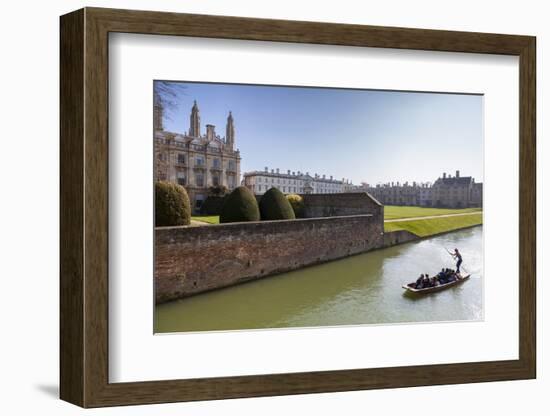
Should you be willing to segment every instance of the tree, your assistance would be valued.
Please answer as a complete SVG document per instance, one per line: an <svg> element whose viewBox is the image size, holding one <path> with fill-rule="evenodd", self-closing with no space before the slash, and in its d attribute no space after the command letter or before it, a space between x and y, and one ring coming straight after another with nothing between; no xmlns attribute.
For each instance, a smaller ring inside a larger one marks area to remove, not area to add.
<svg viewBox="0 0 550 416"><path fill-rule="evenodd" d="M262 220L273 220L294 219L296 218L292 207L283 193L278 189L274 187L265 192L260 201L259 206Z"/></svg>
<svg viewBox="0 0 550 416"><path fill-rule="evenodd" d="M155 183L155 226L168 226L189 225L191 216L190 200L184 187L180 185L170 182L160 181Z"/></svg>
<svg viewBox="0 0 550 416"><path fill-rule="evenodd" d="M153 90L154 106L155 112L163 117L170 118L170 113L173 111L178 109L179 99L180 95L185 95L186 85L182 83L165 81L155 81Z"/></svg>
<svg viewBox="0 0 550 416"><path fill-rule="evenodd" d="M221 210L220 217L220 223L242 222L249 221L260 221L260 214L258 204L254 195L249 189L243 186L241 186L236 188L226 197Z"/></svg>
<svg viewBox="0 0 550 416"><path fill-rule="evenodd" d="M305 208L304 203L302 196L301 196L297 194L288 194L286 197L292 207L293 210L296 218L301 218L303 217Z"/></svg>

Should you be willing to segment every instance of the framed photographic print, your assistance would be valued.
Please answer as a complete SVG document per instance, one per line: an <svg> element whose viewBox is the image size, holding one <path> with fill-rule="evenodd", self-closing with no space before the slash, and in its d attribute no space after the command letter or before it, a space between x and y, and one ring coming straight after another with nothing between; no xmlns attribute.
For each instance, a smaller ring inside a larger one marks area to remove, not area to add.
<svg viewBox="0 0 550 416"><path fill-rule="evenodd" d="M523 379L536 377L535 170L535 37L90 8L61 16L61 398L84 407L91 407Z"/></svg>

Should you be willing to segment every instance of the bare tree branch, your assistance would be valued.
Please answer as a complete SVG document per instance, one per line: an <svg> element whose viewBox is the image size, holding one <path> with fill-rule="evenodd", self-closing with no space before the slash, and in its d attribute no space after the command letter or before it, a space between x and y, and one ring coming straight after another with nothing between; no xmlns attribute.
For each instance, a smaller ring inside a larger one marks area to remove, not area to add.
<svg viewBox="0 0 550 416"><path fill-rule="evenodd" d="M162 112L166 118L171 119L170 114L177 109L180 95L186 95L186 86L182 83L166 81L154 81L154 104L155 108L162 109Z"/></svg>

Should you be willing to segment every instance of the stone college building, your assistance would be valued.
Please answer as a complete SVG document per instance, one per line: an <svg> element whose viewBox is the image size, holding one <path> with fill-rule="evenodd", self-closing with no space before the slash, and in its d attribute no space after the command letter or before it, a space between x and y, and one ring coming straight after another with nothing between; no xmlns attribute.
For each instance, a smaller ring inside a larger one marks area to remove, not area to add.
<svg viewBox="0 0 550 416"><path fill-rule="evenodd" d="M319 174L310 175L309 172L304 173L300 171L296 172L288 170L286 172L280 172L278 168L269 170L266 166L263 171L253 171L244 173L242 184L248 188L256 195L262 195L269 189L273 187L278 189L284 193L311 194L318 194L341 193L349 192L353 189L353 184L345 179L339 180Z"/></svg>
<svg viewBox="0 0 550 416"><path fill-rule="evenodd" d="M453 208L482 207L483 195L483 185L470 176L461 176L459 171L457 170L454 176L450 174L445 173L432 184L426 183L388 183L374 187L368 187L367 191L380 202L385 205L400 205L430 207Z"/></svg>
<svg viewBox="0 0 550 416"><path fill-rule="evenodd" d="M155 181L168 181L177 183L185 187L189 195L193 211L198 212L211 187L224 186L231 190L238 186L240 181L240 152L235 146L235 130L233 117L230 111L227 120L225 137L221 137L215 133L215 125L206 124L206 134L201 134L201 123L198 105L195 101L191 110L189 131L183 134L165 131L163 127L163 112L161 106L155 106L154 113L154 138L155 168L154 173Z"/></svg>

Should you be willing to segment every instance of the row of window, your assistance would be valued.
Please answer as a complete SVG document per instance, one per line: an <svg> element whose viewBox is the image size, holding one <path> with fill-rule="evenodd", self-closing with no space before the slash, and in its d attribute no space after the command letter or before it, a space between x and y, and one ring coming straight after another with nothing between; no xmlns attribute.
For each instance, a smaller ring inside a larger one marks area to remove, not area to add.
<svg viewBox="0 0 550 416"><path fill-rule="evenodd" d="M286 179L276 178L258 177L257 179L258 183L266 183L276 184L274 183L281 184L286 184L303 185L302 181L296 180Z"/></svg>
<svg viewBox="0 0 550 416"><path fill-rule="evenodd" d="M459 194L466 195L470 193L466 190L462 191L452 190L448 191L444 190L440 190L433 193L436 193L434 194L446 195L450 194L455 195Z"/></svg>
<svg viewBox="0 0 550 416"><path fill-rule="evenodd" d="M180 152L177 156L177 164L183 165L187 165L187 155ZM195 166L205 166L205 160L204 156L195 156ZM221 169L221 160L218 158L214 158L212 161L213 168ZM235 160L228 160L228 170L235 170ZM158 153L158 157L160 161L167 161L167 156L163 153Z"/></svg>
<svg viewBox="0 0 550 416"><path fill-rule="evenodd" d="M303 185L303 181L294 179L277 178L257 177L258 183L266 183L288 185ZM335 189L340 188L341 184L331 183L321 183L323 182L317 184L318 187L323 188L328 188Z"/></svg>
<svg viewBox="0 0 550 416"><path fill-rule="evenodd" d="M205 187L205 178L202 173L198 173L194 175L195 180L194 182L194 186L201 187ZM177 183L183 186L187 186L188 185L186 176L180 173L177 178ZM218 175L214 175L211 177L212 181L212 186L217 186L221 185L220 176ZM227 179L228 186L231 188L235 187L235 176L228 176Z"/></svg>
<svg viewBox="0 0 550 416"><path fill-rule="evenodd" d="M280 190L284 193L304 193L304 187L288 186L281 186L259 185L252 185L252 190L257 193L265 192L272 187L274 187ZM329 193L338 193L335 191L324 189L320 189L314 190L316 189L309 188L310 191L314 193L328 194Z"/></svg>
<svg viewBox="0 0 550 416"><path fill-rule="evenodd" d="M291 193L297 193L295 192L304 193L303 188L294 186L293 187L289 186L284 186L280 187L278 186L274 186L276 188L280 190L284 193L288 192ZM252 190L255 192L264 192L271 188L273 186L266 185L252 185Z"/></svg>
<svg viewBox="0 0 550 416"><path fill-rule="evenodd" d="M454 195L461 195L461 194L465 196L469 194L468 190L455 190L453 189L449 190L445 190L439 189L432 191L423 191L419 194L423 196L430 195L433 191L433 194L438 195L442 195L442 196L451 194ZM371 193L374 195L377 195L381 197L389 197L399 195L407 195L406 193L403 193L396 190L384 192L379 192L375 190ZM408 194L413 195L415 194Z"/></svg>

